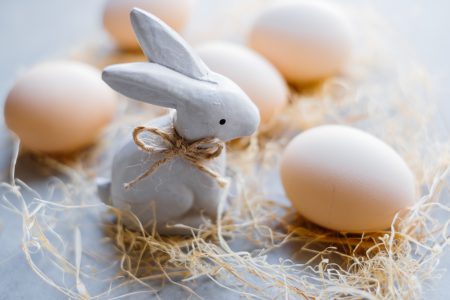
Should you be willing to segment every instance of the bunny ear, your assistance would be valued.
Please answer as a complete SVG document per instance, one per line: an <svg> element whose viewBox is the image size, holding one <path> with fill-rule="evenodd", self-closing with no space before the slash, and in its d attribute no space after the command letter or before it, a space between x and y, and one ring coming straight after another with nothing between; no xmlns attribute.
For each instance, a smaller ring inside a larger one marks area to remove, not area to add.
<svg viewBox="0 0 450 300"><path fill-rule="evenodd" d="M203 61L199 58L185 41L172 29L162 21L156 17L138 8L134 8L131 12L131 19L132 25L140 45L146 56L153 62L166 67L187 76L198 80L209 81L209 70Z"/></svg>
<svg viewBox="0 0 450 300"><path fill-rule="evenodd" d="M172 108L176 108L180 103L184 103L194 98L198 94L203 92L205 83L186 76L160 65L151 63L132 63L112 65L104 69L102 75L102 79L111 87L118 92L128 97L152 104Z"/></svg>

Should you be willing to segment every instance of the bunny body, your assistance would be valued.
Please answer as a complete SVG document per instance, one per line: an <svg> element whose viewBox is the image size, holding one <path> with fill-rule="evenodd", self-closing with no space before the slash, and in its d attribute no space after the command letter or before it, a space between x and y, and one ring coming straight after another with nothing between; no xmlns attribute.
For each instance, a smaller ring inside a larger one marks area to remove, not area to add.
<svg viewBox="0 0 450 300"><path fill-rule="evenodd" d="M216 180L207 174L195 168L187 161L180 157L176 157L169 162L161 166L154 175L142 179L131 189L124 189L123 184L140 175L158 160L162 158L160 154L150 154L140 151L131 138L115 156L113 164L112 182L117 183L111 186L111 204L121 210L133 212L139 219L143 226L148 228L152 226L155 220L157 224L157 231L161 234L181 234L187 231L179 228L170 228L165 225L176 224L182 224L196 228L209 218L215 218L219 202L226 196L227 190L219 187ZM204 162L204 165L225 177L226 155L224 150L219 157ZM173 116L166 115L145 125L170 130L173 123ZM136 221L124 219L125 225L138 230ZM165 147L164 143L157 138L152 142L158 147Z"/></svg>
<svg viewBox="0 0 450 300"><path fill-rule="evenodd" d="M256 131L259 124L259 113L256 107L247 96L237 85L227 78L209 70L182 38L159 19L139 9L134 9L131 13L132 24L144 53L151 58L151 62L122 64L108 67L103 71L103 80L114 89L131 98L174 109L174 113L151 121L147 126L155 127L165 131L175 130L187 143L207 138L218 138L224 142L239 137L249 135ZM227 190L218 184L217 179L195 167L192 163L181 156L173 158L161 166L152 174L139 180L131 189L125 189L124 185L140 175L164 157L159 153L148 153L140 150L131 138L115 156L112 167L111 181L102 183L99 187L100 194L105 201L122 210L132 212L146 229L155 227L160 234L190 234L190 229L166 226L172 224L180 224L196 228L207 219L216 218L218 205L227 195ZM212 159L202 160L201 165L225 177L226 157L224 149L219 156ZM146 133L145 139L151 141L152 147L163 148L168 145L159 137ZM124 219L125 225L137 230L136 222L130 219Z"/></svg>

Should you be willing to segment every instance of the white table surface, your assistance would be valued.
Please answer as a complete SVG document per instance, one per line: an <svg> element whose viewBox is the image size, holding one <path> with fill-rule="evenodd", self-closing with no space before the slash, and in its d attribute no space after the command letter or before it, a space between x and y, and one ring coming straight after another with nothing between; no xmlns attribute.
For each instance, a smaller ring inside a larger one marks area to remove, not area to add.
<svg viewBox="0 0 450 300"><path fill-rule="evenodd" d="M0 100L3 101L16 73L43 59L59 57L63 58L71 49L98 36L101 26L102 0L6 0L0 2ZM357 5L371 5L389 20L393 29L398 31L410 45L418 61L424 64L434 78L436 86L435 92L440 102L438 117L445 137L449 137L448 128L450 128L450 34L450 1L444 0L423 1L417 0L363 0L357 1L345 0L344 3L353 3ZM22 254L20 247L20 236L21 224L18 218L0 209L0 224L11 229L6 232L0 229L0 299L65 299L63 295L46 284L31 271ZM444 277L427 290L427 299L448 299L450 291L450 273L445 273ZM8 163L11 143L8 139L6 131L2 125L0 136L0 170L4 170ZM205 298L228 299L232 296L210 284L205 284L201 293ZM441 262L441 267L450 267L450 254L448 250ZM173 290L173 294L161 293L161 298L177 297ZM3 116L1 112L0 123L3 124ZM200 0L206 2L221 0Z"/></svg>

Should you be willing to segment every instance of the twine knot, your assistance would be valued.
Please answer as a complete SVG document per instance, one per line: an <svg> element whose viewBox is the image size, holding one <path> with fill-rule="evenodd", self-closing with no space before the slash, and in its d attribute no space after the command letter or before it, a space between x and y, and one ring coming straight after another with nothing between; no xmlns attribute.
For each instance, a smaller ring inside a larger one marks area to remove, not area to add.
<svg viewBox="0 0 450 300"><path fill-rule="evenodd" d="M223 142L217 138L205 138L189 143L182 137L174 129L169 133L154 127L137 126L133 131L133 139L138 148L143 151L149 153L158 153L162 155L162 158L154 163L143 173L131 181L124 185L125 189L130 189L137 183L146 177L151 175L161 166L176 157L181 157L188 161L199 170L207 174L215 179L221 188L225 187L227 182L220 174L203 165L205 160L210 160L219 156L223 150L224 146ZM145 143L140 136L144 131L160 137L163 141L166 147L159 148L150 144Z"/></svg>

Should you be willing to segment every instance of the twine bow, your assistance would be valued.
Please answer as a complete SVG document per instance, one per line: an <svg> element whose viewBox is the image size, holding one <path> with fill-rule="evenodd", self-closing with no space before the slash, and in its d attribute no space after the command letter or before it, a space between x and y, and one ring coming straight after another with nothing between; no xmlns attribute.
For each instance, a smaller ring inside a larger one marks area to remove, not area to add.
<svg viewBox="0 0 450 300"><path fill-rule="evenodd" d="M206 160L210 160L219 156L224 148L223 142L216 138L205 138L189 143L177 133L174 128L172 134L153 127L138 126L133 131L133 138L135 143L139 149L145 152L162 154L163 158L157 161L153 164L143 173L134 179L124 185L125 189L129 189L144 178L153 174L157 169L177 156L185 159L198 169L212 177L216 180L221 188L225 187L227 182L220 174L207 167L202 163ZM164 141L167 146L166 148L157 148L144 142L140 136L144 131L159 136Z"/></svg>

